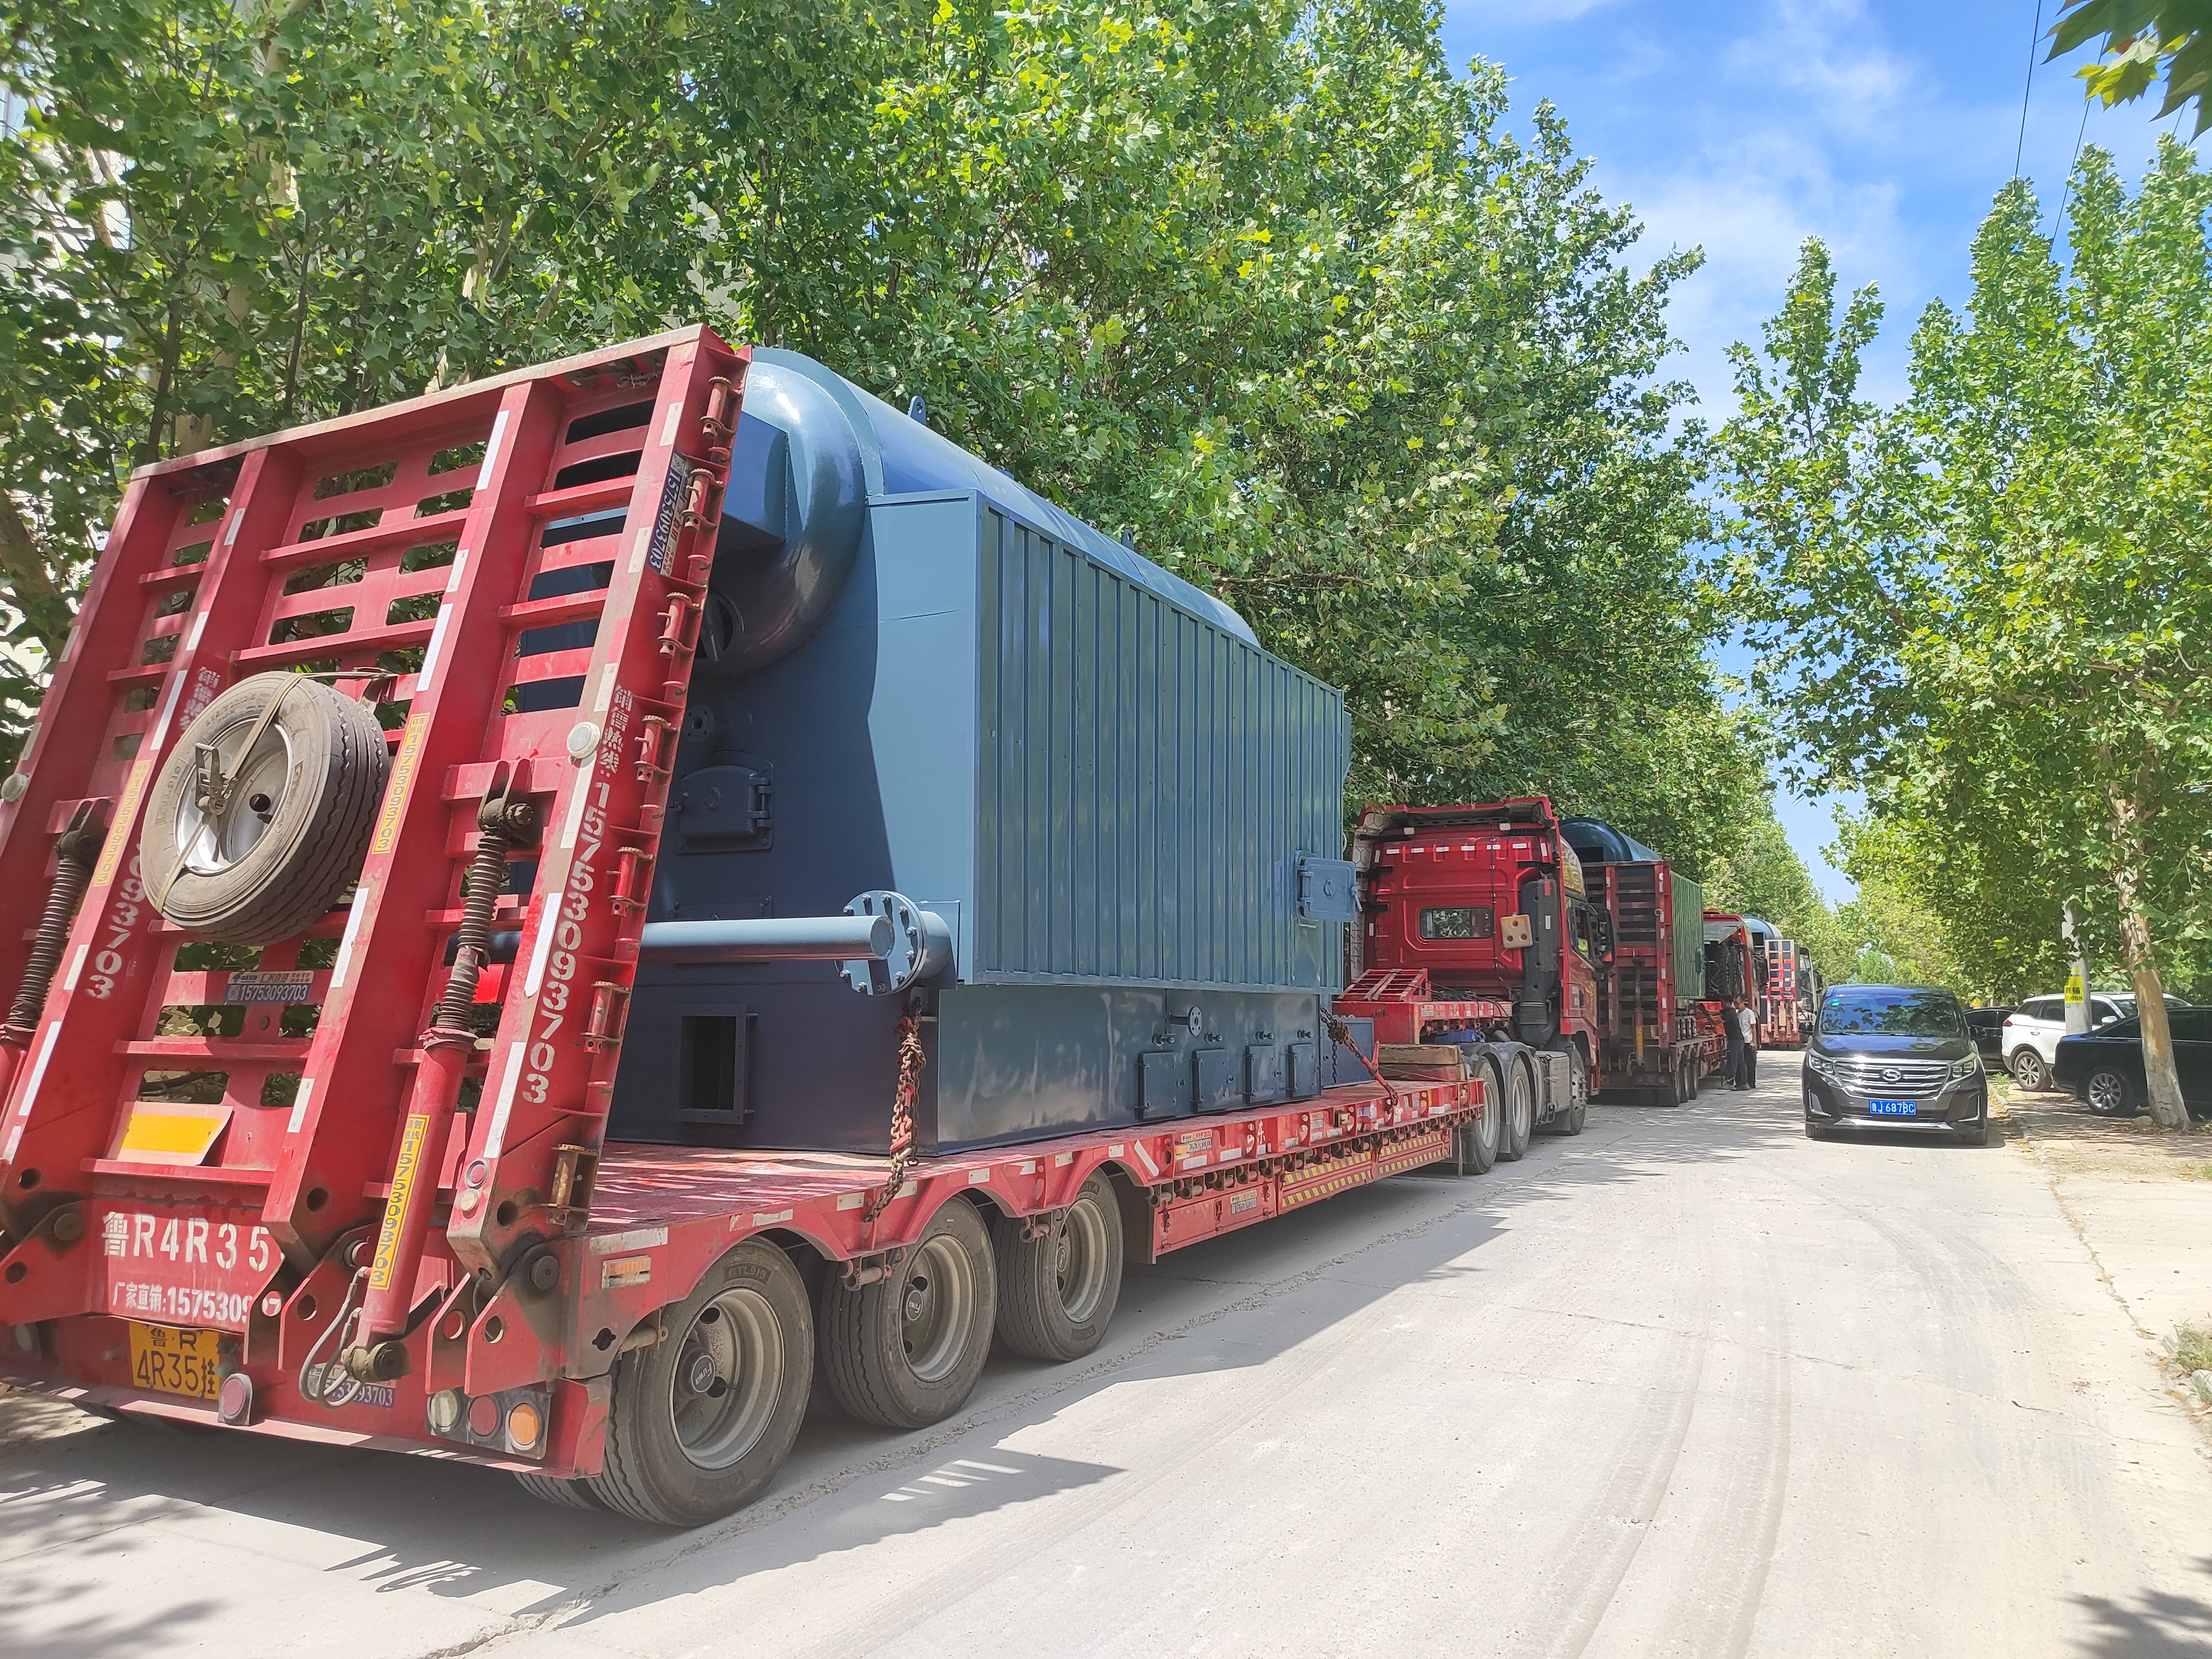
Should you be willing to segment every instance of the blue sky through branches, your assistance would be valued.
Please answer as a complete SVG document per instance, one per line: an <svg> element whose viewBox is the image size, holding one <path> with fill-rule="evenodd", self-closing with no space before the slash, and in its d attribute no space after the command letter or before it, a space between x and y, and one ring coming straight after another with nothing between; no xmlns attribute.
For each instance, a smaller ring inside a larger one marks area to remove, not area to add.
<svg viewBox="0 0 2212 1659"><path fill-rule="evenodd" d="M1778 307L1802 238L1817 233L1830 245L1845 288L1878 282L1888 308L1885 334L1869 355L1868 392L1887 401L1904 390L1910 325L1929 299L1965 296L1969 238L2014 165L2037 184L2047 216L2055 216L2086 112L2075 61L2029 68L2036 0L1958 0L1942 5L1884 0L1446 0L1445 40L1456 61L1480 56L1502 63L1512 79L1516 118L1546 97L1561 109L1606 198L1633 204L1646 227L1647 256L1673 246L1702 246L1707 265L1678 293L1673 321L1687 348L1675 371L1698 388L1703 417L1717 424L1733 408L1725 348L1733 340L1756 341L1760 320ZM2149 160L2157 131L2148 102L2087 111L2086 139L2111 149L2131 176ZM1783 799L1777 805L1792 842L1830 898L1848 897L1850 884L1820 855L1833 834L1830 803ZM2061 0L2042 0L2042 27L2054 20Z"/></svg>

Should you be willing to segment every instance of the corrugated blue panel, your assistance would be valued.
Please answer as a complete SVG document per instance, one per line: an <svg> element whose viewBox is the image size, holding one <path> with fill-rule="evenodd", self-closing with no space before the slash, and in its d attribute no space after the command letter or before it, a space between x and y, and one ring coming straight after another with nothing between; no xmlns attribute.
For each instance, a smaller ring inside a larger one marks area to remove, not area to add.
<svg viewBox="0 0 2212 1659"><path fill-rule="evenodd" d="M1301 921L1296 913L1295 862L1300 851L1334 856L1341 843L1340 802L1350 734L1340 696L1328 687L988 503L983 514L979 599L976 957L971 976L985 979L1105 979L1184 984L1327 988L1340 982L1340 925Z"/></svg>

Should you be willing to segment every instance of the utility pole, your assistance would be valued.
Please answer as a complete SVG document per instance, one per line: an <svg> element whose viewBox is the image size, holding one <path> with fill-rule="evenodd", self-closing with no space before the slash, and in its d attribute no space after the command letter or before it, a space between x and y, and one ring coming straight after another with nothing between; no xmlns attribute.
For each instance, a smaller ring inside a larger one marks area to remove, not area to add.
<svg viewBox="0 0 2212 1659"><path fill-rule="evenodd" d="M2087 999L2087 973L2086 962L2081 953L2076 930L2075 905L2069 899L2063 908L2062 933L2072 959L2064 998L2065 1029L2067 1035L2086 1034L2090 1029L2090 1012Z"/></svg>

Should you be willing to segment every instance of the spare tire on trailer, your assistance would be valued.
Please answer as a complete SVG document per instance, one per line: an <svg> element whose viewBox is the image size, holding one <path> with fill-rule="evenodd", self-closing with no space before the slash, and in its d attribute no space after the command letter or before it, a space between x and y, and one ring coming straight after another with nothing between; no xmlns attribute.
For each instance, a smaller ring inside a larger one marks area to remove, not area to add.
<svg viewBox="0 0 2212 1659"><path fill-rule="evenodd" d="M185 731L164 763L150 793L140 838L140 876L155 908L173 925L209 939L261 945L298 935L323 916L358 877L384 791L390 758L384 733L367 707L306 676L282 672L254 675L216 698Z"/></svg>

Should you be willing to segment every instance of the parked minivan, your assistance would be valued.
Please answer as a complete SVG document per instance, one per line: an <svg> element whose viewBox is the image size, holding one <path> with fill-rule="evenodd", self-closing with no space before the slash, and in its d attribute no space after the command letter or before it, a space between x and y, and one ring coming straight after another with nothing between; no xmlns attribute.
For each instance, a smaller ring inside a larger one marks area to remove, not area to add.
<svg viewBox="0 0 2212 1659"><path fill-rule="evenodd" d="M1841 1128L1936 1129L1978 1146L1989 1143L1989 1091L1982 1060L1970 1034L1966 1009L1953 992L1936 988L1850 984L1828 989L1805 1054L1803 1097L1806 1133L1817 1140Z"/></svg>

